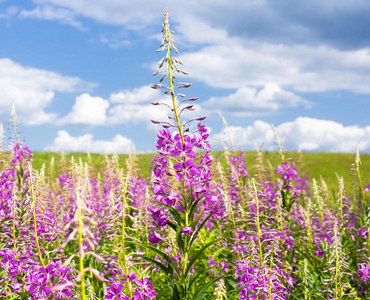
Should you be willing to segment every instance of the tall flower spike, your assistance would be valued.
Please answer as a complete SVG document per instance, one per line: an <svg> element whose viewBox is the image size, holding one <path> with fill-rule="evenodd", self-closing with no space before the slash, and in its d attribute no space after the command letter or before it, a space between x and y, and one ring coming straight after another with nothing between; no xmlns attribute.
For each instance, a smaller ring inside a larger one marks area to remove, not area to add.
<svg viewBox="0 0 370 300"><path fill-rule="evenodd" d="M155 102L151 103L154 105L165 105L173 112L174 116L169 116L169 120L174 120L176 124L170 124L172 123L152 120L153 123L160 124L165 128L177 127L180 137L181 143L184 147L186 142L184 138L184 132L183 127L189 122L194 120L191 120L181 125L180 117L184 111L190 111L194 110L193 105L189 105L183 108L179 111L180 106L185 102L197 100L199 98L190 98L182 100L178 105L177 102L177 97L185 98L185 95L177 92L180 88L187 88L192 85L189 83L179 83L175 85L175 74L178 73L186 75L189 74L181 69L177 66L183 64L180 60L173 56L171 52L174 51L179 54L178 50L175 45L175 43L171 36L175 32L169 29L168 8L165 12L162 32L163 34L163 39L160 47L156 52L166 50L166 54L158 63L160 70L152 74L155 75L162 73L160 80L161 84L156 84L152 85L153 90L161 88L165 90L164 93L171 95L172 107L165 103ZM162 83L167 76L168 78L169 86ZM201 119L193 119L197 121ZM162 70L163 66L166 69Z"/></svg>

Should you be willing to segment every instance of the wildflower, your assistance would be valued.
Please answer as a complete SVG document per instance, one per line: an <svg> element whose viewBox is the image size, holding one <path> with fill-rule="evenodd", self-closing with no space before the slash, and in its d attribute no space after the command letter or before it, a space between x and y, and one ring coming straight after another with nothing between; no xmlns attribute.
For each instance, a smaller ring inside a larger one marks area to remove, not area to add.
<svg viewBox="0 0 370 300"><path fill-rule="evenodd" d="M194 230L190 227L184 227L182 230L182 235L187 236Z"/></svg>
<svg viewBox="0 0 370 300"><path fill-rule="evenodd" d="M135 282L137 285L137 289L134 295L133 296L133 300L151 300L156 298L157 294L154 290L153 288L153 284L150 282L148 277L145 277L141 280L136 280Z"/></svg>
<svg viewBox="0 0 370 300"><path fill-rule="evenodd" d="M370 283L370 266L366 266L365 264L359 264L358 267L358 274L360 277L359 282L364 283Z"/></svg>
<svg viewBox="0 0 370 300"><path fill-rule="evenodd" d="M47 277L42 274L36 271L31 271L30 273L25 276L26 281L25 286L26 291L32 294L32 296L38 299L47 297L51 295L51 288L47 283Z"/></svg>
<svg viewBox="0 0 370 300"><path fill-rule="evenodd" d="M149 241L153 244L155 244L161 241L165 241L164 240L157 232L153 232L153 236L152 234L149 238Z"/></svg>
<svg viewBox="0 0 370 300"><path fill-rule="evenodd" d="M116 282L110 285L107 291L107 295L105 295L106 300L107 299L118 300L130 300L129 297L124 295L123 292L123 287L121 282L119 281L120 282Z"/></svg>

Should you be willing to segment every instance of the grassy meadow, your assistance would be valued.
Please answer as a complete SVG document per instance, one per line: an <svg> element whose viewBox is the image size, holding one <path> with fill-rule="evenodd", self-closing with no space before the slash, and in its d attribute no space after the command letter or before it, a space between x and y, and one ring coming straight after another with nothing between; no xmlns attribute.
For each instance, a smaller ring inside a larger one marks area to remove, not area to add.
<svg viewBox="0 0 370 300"><path fill-rule="evenodd" d="M350 194L358 192L357 179L354 175L356 173L351 168L355 161L355 154L345 153L303 153L287 152L286 158L292 158L296 164L301 175L308 174L311 183L313 178L320 182L322 178L325 182L330 193L338 193L338 176L343 177L346 191ZM100 172L104 163L104 155L94 153L90 154L84 153L67 153L63 155L68 166L72 156L77 161L81 158L82 161L87 163L94 168L97 173ZM42 165L49 167L52 158L54 157L56 167L61 161L61 153L43 152L33 152L33 167L37 170L41 169ZM144 153L134 155L135 160L140 176L144 178L149 178L150 166L154 153ZM361 154L361 173L364 184L370 184L370 154ZM269 163L272 165L272 173L281 162L277 152L264 152L265 167L270 168ZM257 153L253 151L245 152L245 161L249 175L252 176L256 174L255 162ZM120 166L126 166L129 155L121 153L118 157ZM222 152L213 152L214 158L219 158L223 162L223 166L227 166Z"/></svg>

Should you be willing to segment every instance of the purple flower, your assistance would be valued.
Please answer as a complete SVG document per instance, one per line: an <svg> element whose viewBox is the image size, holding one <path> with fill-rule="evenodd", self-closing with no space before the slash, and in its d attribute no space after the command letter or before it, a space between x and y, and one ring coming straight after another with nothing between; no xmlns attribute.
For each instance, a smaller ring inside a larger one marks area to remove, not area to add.
<svg viewBox="0 0 370 300"><path fill-rule="evenodd" d="M175 139L176 142L174 144L174 149L170 151L170 154L173 156L177 156L181 155L184 159L186 156L190 158L195 158L196 156L196 154L192 151L193 147L193 145L189 136L185 135L184 138L184 144L182 143L180 134L176 134L174 139Z"/></svg>
<svg viewBox="0 0 370 300"><path fill-rule="evenodd" d="M194 230L190 227L184 227L182 230L182 235L187 236Z"/></svg>
<svg viewBox="0 0 370 300"><path fill-rule="evenodd" d="M25 276L26 281L25 283L25 287L26 291L32 294L36 299L43 298L50 296L52 292L51 291L51 287L47 284L47 280L46 276L43 275L36 271L31 271L30 273Z"/></svg>
<svg viewBox="0 0 370 300"><path fill-rule="evenodd" d="M197 165L194 163L192 159L189 159L184 162L175 164L174 167L177 173L176 178L179 181L185 177L186 180L189 180L195 176L199 174L199 170L197 169Z"/></svg>
<svg viewBox="0 0 370 300"><path fill-rule="evenodd" d="M165 130L160 130L157 135L158 139L156 146L159 149L165 147L169 144L171 144L173 143L173 139L172 138L169 130L167 129L163 129Z"/></svg>
<svg viewBox="0 0 370 300"><path fill-rule="evenodd" d="M153 288L153 284L150 282L148 277L145 277L141 280L136 280L135 283L137 284L137 288L138 288L133 296L133 300L153 300L156 298L157 294Z"/></svg>
<svg viewBox="0 0 370 300"><path fill-rule="evenodd" d="M176 203L177 202L177 198L173 196L167 196L164 200L165 203L169 206L174 206Z"/></svg>
<svg viewBox="0 0 370 300"><path fill-rule="evenodd" d="M358 234L359 236L364 238L367 239L368 233L368 232L365 226L361 227L358 229Z"/></svg>
<svg viewBox="0 0 370 300"><path fill-rule="evenodd" d="M360 277L359 282L364 283L370 283L370 266L366 266L365 264L359 264L358 267L358 274Z"/></svg>
<svg viewBox="0 0 370 300"><path fill-rule="evenodd" d="M129 297L125 296L123 293L123 287L121 282L120 281L118 282L112 283L107 290L107 295L105 295L106 300L107 299L120 300L130 300Z"/></svg>
<svg viewBox="0 0 370 300"><path fill-rule="evenodd" d="M153 232L153 235L149 237L149 241L153 244L155 244L161 241L165 241L164 240L157 232Z"/></svg>
<svg viewBox="0 0 370 300"><path fill-rule="evenodd" d="M48 281L51 277L59 277L59 272L58 274L57 269L61 266L61 262L59 262L55 264L52 261L46 268L40 267L39 272L41 273L39 274L43 274L47 277Z"/></svg>
<svg viewBox="0 0 370 300"><path fill-rule="evenodd" d="M276 173L279 174L281 173L282 175L282 180L286 182L290 182L297 179L297 171L295 167L294 166L294 162L292 162L292 166L291 166L286 162L284 162L283 165L279 165L276 170Z"/></svg>

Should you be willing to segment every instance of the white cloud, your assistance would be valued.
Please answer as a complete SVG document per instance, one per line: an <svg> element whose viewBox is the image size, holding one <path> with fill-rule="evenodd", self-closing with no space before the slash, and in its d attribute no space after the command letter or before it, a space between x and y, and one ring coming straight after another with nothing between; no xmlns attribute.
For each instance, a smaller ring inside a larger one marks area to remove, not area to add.
<svg viewBox="0 0 370 300"><path fill-rule="evenodd" d="M283 123L276 127L280 139L285 149L290 150L296 150L298 147L303 151L340 152L354 153L358 144L360 151L370 152L370 126L365 127L353 126L344 126L341 124L333 121L321 120L305 117L298 117L295 121ZM228 127L229 134L235 147L250 149L254 149L255 142L259 146L264 144L264 149L270 151L276 151L275 136L273 131L271 125L263 121L255 121L252 125L245 127L232 126ZM226 128L222 132L213 136L212 140L228 142L228 134Z"/></svg>
<svg viewBox="0 0 370 300"><path fill-rule="evenodd" d="M111 141L103 140L94 140L94 139L92 134L87 134L76 137L71 136L67 131L62 130L57 132L57 136L54 140L53 144L45 147L44 151L60 152L62 150L66 152L73 152L108 153L128 153L134 149L134 144L132 140L120 135L116 135Z"/></svg>
<svg viewBox="0 0 370 300"><path fill-rule="evenodd" d="M282 9L272 1L250 1L236 0L231 7L229 1L219 0L189 1L171 2L170 11L171 28L179 32L178 39L192 51L182 55L181 59L185 64L185 68L194 77L213 87L230 88L236 89L247 86L261 87L269 83L274 83L284 89L297 91L318 92L333 90L347 90L363 93L370 93L370 59L369 48L364 47L349 51L336 49L329 37L340 39L341 35L328 31L327 23L339 14L348 18L342 18L343 22L348 22L357 16L367 22L364 16L370 8L368 3L359 0L349 4L344 1L311 1L309 5L302 6L318 13L312 16L299 7L295 7L290 13L285 10L291 6L290 1L282 1ZM142 35L152 36L154 25L163 19L163 10L169 3L165 0L152 1L138 0L133 2L116 0L34 0L36 7L33 11L21 13L36 17L40 16L54 18L60 15L60 22L71 22L81 17L90 18L100 23L124 26L125 30L136 30ZM358 24L356 28L356 40L367 40L359 33ZM353 35L347 34L342 43L348 44ZM102 35L102 42L109 42L106 36ZM119 41L111 45L118 47L122 45ZM273 29L278 21L280 30ZM315 17L319 18L320 24L315 24ZM294 17L305 18L301 22ZM328 37L329 43L324 38ZM286 37L288 42L284 43Z"/></svg>
<svg viewBox="0 0 370 300"><path fill-rule="evenodd" d="M228 39L228 32L224 28L218 27L220 28L213 27L202 19L191 15L185 18L181 18L178 22L177 30L180 34L178 38L175 35L175 39L180 41L181 43L202 44L213 44L222 42Z"/></svg>
<svg viewBox="0 0 370 300"><path fill-rule="evenodd" d="M364 49L348 51L343 51L327 46L284 45L280 44L259 44L254 41L244 41L234 38L230 40L226 40L221 44L205 47L198 51L181 55L180 59L186 64L186 70L194 77L213 87L228 88L239 88L245 86L263 86L268 83L274 83L283 88L290 88L296 91L311 92L320 92L330 90L348 90L363 93L370 93L370 56L369 49Z"/></svg>
<svg viewBox="0 0 370 300"><path fill-rule="evenodd" d="M126 104L117 105L109 109L108 116L108 122L112 124L125 124L132 123L136 125L139 124L147 124L151 123L152 118L157 121L168 121L167 115L171 112L168 109L168 111L163 107L152 106L149 104L144 105Z"/></svg>
<svg viewBox="0 0 370 300"><path fill-rule="evenodd" d="M310 102L299 97L290 92L282 90L275 84L266 84L264 88L258 92L256 88L243 87L236 90L236 92L225 97L212 97L208 100L202 103L202 107L203 107L209 110L214 110L227 111L233 113L234 115L241 116L261 114L267 114L275 112L284 107L296 107L301 104L305 105L306 107L310 107Z"/></svg>
<svg viewBox="0 0 370 300"><path fill-rule="evenodd" d="M77 96L75 104L72 109L72 112L67 115L61 119L56 123L61 124L76 124L99 125L103 125L106 121L106 111L109 106L109 102L99 97L93 97L86 93Z"/></svg>
<svg viewBox="0 0 370 300"><path fill-rule="evenodd" d="M149 104L154 101L159 99L162 97L161 92L161 91L157 89L153 89L149 86L142 86L142 87L131 89L133 90L124 90L117 93L115 93L111 94L109 100L113 103L136 104L142 103Z"/></svg>
<svg viewBox="0 0 370 300"><path fill-rule="evenodd" d="M43 6L41 7L37 7L32 10L22 10L19 15L20 18L35 18L41 20L47 20L51 21L55 20L61 22L59 23L70 25L78 28L81 30L85 30L81 22L75 20L76 14L70 10L61 8L57 8L50 6Z"/></svg>
<svg viewBox="0 0 370 300"><path fill-rule="evenodd" d="M15 6L9 6L5 11L4 13L0 13L0 18L8 19L13 16L17 14L19 10L19 7Z"/></svg>
<svg viewBox="0 0 370 300"><path fill-rule="evenodd" d="M104 34L100 35L100 41L105 44L108 44L111 48L116 49L124 47L128 47L128 46L132 45L132 42L127 35L128 34Z"/></svg>
<svg viewBox="0 0 370 300"><path fill-rule="evenodd" d="M61 75L57 73L30 67L23 66L9 59L5 58L0 60L0 117L9 118L12 105L14 103L20 122L27 125L40 124L54 122L56 114L43 111L53 100L56 92L71 92L82 88L87 85L80 78Z"/></svg>
<svg viewBox="0 0 370 300"><path fill-rule="evenodd" d="M101 23L108 24L112 24L127 25L127 27L136 28L142 28L151 23L163 13L166 1L160 0L154 2L143 0L138 0L134 2L117 0L81 0L77 1L71 0L33 0L40 7L50 6L54 8L62 8L67 10L76 15L76 17L82 16L93 19Z"/></svg>
<svg viewBox="0 0 370 300"><path fill-rule="evenodd" d="M130 90L125 90L118 93L111 94L109 99L111 103L119 103L116 105L111 107L108 112L108 123L113 124L126 124L130 123L137 124L150 124L152 119L160 121L164 121L168 120L167 116L170 112L169 109L162 106L155 106L151 105L151 102L164 102L168 103L168 98L162 95L161 91L152 89L148 85Z"/></svg>
<svg viewBox="0 0 370 300"><path fill-rule="evenodd" d="M57 121L57 125L72 124L100 125L129 124L146 124L150 127L152 123L151 120L162 121L169 121L168 116L173 114L168 107L161 105L152 106L150 102L155 102L166 103L172 107L170 97L162 95L161 91L152 89L148 85L130 90L126 90L111 94L108 101L100 97L93 97L86 93L76 97L76 101L70 113ZM192 113L191 118L199 117L203 110L199 105L195 105L197 111ZM189 116L187 112L184 112L184 119ZM181 110L185 105L180 107Z"/></svg>

